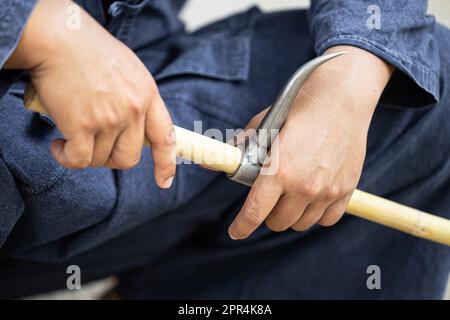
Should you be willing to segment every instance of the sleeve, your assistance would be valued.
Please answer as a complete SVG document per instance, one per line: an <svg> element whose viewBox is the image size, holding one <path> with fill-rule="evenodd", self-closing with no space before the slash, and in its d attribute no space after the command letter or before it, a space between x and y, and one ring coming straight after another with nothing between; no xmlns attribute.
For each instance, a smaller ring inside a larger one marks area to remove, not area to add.
<svg viewBox="0 0 450 320"><path fill-rule="evenodd" d="M19 74L19 72L7 71L2 69L4 65L16 48L22 34L25 25L32 11L37 0L2 0L0 6L0 97L2 97L14 80Z"/></svg>
<svg viewBox="0 0 450 320"><path fill-rule="evenodd" d="M350 45L364 49L378 56L394 66L396 70L385 90L380 101L381 105L412 108L426 107L439 101L440 81L440 62L438 45L433 33L436 23L434 17L427 15L427 0L312 0L309 15L309 25L313 35L315 51L319 54L323 53L328 48L339 45Z"/></svg>

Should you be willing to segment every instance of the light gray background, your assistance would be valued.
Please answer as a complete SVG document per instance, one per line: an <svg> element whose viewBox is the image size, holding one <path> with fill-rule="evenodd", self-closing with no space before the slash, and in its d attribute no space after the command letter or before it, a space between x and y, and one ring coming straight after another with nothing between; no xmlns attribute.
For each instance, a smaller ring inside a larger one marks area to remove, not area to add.
<svg viewBox="0 0 450 320"><path fill-rule="evenodd" d="M241 11L253 5L257 5L262 9L267 11L309 7L310 0L190 0L182 13L182 18L187 22L187 27L191 30L196 28L209 22L236 12ZM450 0L429 0L429 12L437 17L437 20L450 26Z"/></svg>

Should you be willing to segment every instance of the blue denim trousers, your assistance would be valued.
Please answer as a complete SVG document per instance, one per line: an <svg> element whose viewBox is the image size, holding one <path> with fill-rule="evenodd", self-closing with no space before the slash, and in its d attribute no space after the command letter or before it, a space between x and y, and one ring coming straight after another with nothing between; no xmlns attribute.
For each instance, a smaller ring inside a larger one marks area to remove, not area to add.
<svg viewBox="0 0 450 320"><path fill-rule="evenodd" d="M18 81L1 100L0 120L7 128L0 133L0 177L5 216L0 216L0 229L12 224L0 252L0 297L17 297L66 287L66 267L75 264L81 266L83 283L114 274L120 278L119 292L125 298L240 298L257 299L348 298L376 299L395 298L442 298L450 266L450 249L347 215L333 228L316 227L301 233L290 231L275 234L263 226L247 240L236 242L228 239L227 228L245 200L248 189L229 181L223 174L208 171L193 165L180 165L171 190L158 190L152 178L152 164L149 151L145 149L140 165L128 171L102 169L66 170L55 162L48 151L50 142L61 135L51 121L27 111L22 107L23 81ZM129 12L109 22L108 29L135 51L155 77L175 124L192 130L195 120L201 120L204 128L242 128L255 115L273 102L284 83L299 66L315 56L313 41L308 29L307 11L291 11L266 14L254 9L207 26L192 34L185 33L178 19L148 19L145 7L135 14L133 7L125 7ZM407 108L412 94L420 97L420 88L400 80L388 87L375 113L369 132L367 155L358 188L450 219L450 60L444 56L450 51L450 31L438 24L433 31L440 45L442 76L440 102L425 108ZM367 289L367 267L377 265L381 270L381 290Z"/></svg>

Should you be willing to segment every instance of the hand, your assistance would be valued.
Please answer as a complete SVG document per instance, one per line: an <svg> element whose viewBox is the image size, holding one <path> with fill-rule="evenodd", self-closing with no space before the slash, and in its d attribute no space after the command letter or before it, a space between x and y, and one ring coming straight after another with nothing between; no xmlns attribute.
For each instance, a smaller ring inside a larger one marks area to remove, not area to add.
<svg viewBox="0 0 450 320"><path fill-rule="evenodd" d="M168 112L160 96L154 80L143 64L132 51L102 28L97 22L81 9L81 28L73 29L67 27L68 7L77 5L69 0L40 0L32 14L16 51L6 64L6 68L28 69L39 97L56 123L64 138L52 142L51 150L57 161L67 168L78 168L106 166L112 168L125 169L135 166L140 160L145 134L152 144L152 150L155 167L155 178L158 185L164 188L170 187L175 171L175 163L171 157L175 144L174 129Z"/></svg>
<svg viewBox="0 0 450 320"><path fill-rule="evenodd" d="M317 223L323 226L330 226L336 223L343 215L352 194L356 187L360 177L365 156L368 130L373 113L380 96L394 69L377 57L366 51L351 46L342 46L329 49L326 53L347 50L347 54L329 61L314 71L304 84L298 95L286 122L272 148L279 150L270 154L270 162L279 164L279 170L273 175L259 175L251 189L245 203L229 229L230 238L243 239L247 237L263 222L274 231L283 231L289 228L299 231L306 230ZM263 118L264 112L255 117L248 126L255 128Z"/></svg>

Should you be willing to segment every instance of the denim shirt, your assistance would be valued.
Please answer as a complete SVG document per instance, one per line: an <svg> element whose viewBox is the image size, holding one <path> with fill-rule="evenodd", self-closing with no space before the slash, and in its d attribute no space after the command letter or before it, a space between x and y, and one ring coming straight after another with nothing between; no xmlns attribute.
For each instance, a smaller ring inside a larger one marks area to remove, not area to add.
<svg viewBox="0 0 450 320"><path fill-rule="evenodd" d="M357 46L376 54L395 66L398 70L393 77L382 102L387 105L394 104L400 95L408 108L427 106L439 100L440 61L438 49L432 31L435 26L434 18L426 15L427 1L372 0L368 1L356 0L313 0L309 14L309 25L312 33L316 53L320 54L329 47L343 44ZM97 178L90 168L76 177L84 182L64 197L57 193L40 198L40 191L49 189L65 171L54 163L52 158L42 150L31 150L28 157L39 156L45 165L41 170L33 170L33 162L27 161L19 153L15 154L6 148L0 152L0 247L4 244L15 226L21 231L16 234L28 234L31 239L34 232L38 233L36 226L24 224L16 225L24 210L23 188L27 188L23 183L41 181L46 183L35 185L27 191L38 199L27 210L45 211L49 200L60 204L64 202L67 208L71 205L75 214L65 217L78 225L76 229L59 229L47 238L35 238L33 244L27 243L27 238L10 239L14 249L48 242L99 223L109 215L116 201L127 206L122 212L138 212L141 207L153 207L155 217L172 205L174 195L170 193L146 202L133 198L138 190L158 190L154 184L136 185L139 175L151 172L151 168L143 167L126 174L112 172L106 169L97 170ZM0 67L4 64L16 47L28 18L35 4L36 0L3 0L0 6ZM168 34L184 28L176 17L183 1L144 0L155 8L141 17L154 21L149 32L139 33L134 41L139 44L139 37L151 38L156 42ZM192 68L189 58L200 60L209 66L206 76L220 74L223 80L245 79L246 68L236 68L236 72L229 66L223 66L213 53L228 48L235 48L236 54L245 54L245 43L233 47L228 41L221 41L220 35L208 46L204 46L199 58L194 50L191 56L186 56L184 61L187 72L192 73L201 72ZM130 229L149 218L150 214L140 216L121 216L114 221L116 228L108 237L94 237L79 240L84 245L75 245L76 249L68 247L64 256L76 254L108 240L126 229ZM78 0L80 4L102 25L106 25L100 0ZM75 198L82 195L86 201L98 205L91 208L96 216L77 216ZM0 130L19 121L32 121L31 116L25 116L17 110L10 110L0 124ZM14 82L17 72L0 70L0 98ZM368 28L367 21L371 14L368 10L370 4L381 8L381 28ZM117 200L114 186L117 179L123 179L121 198ZM104 194L104 199L96 199L96 195L89 196L89 188L95 188ZM143 1L118 1L123 10ZM194 192L190 186L177 185L178 189L190 195ZM37 223L45 227L48 216L42 215ZM107 186L96 186L97 179L112 182ZM177 71L165 70L164 78L175 76ZM50 260L56 258L48 252L48 256L40 255L39 259ZM44 137L50 141L58 134L53 132ZM213 175L205 173L205 186ZM33 254L27 253L31 259L40 254L36 249ZM223 118L233 120L233 115L224 114ZM20 151L21 138L17 138L18 150ZM174 88L174 97L178 95L179 88ZM41 126L35 130L48 131L45 127ZM69 171L65 179L71 179L72 175ZM61 219L55 212L54 220ZM114 25L110 25L108 30L114 30ZM186 169L185 175L192 174ZM183 185L183 177L178 182ZM13 159L9 164L6 158ZM227 72L218 72L226 68ZM187 196L181 201L188 201ZM21 184L16 181L19 176ZM206 114L209 110L201 110ZM220 127L220 123L212 125Z"/></svg>
<svg viewBox="0 0 450 320"><path fill-rule="evenodd" d="M36 0L4 0L0 5L0 97L4 94L17 76L17 72L13 72L1 70L8 59L12 54L17 46L26 23L34 7Z"/></svg>
<svg viewBox="0 0 450 320"><path fill-rule="evenodd" d="M427 0L409 0L312 0L310 14L310 28L314 35L316 52L320 54L329 47L339 45L351 45L360 47L377 55L395 66L400 72L393 76L391 90L395 90L400 87L395 85L397 79L406 76L414 80L408 84L415 91L415 86L425 90L428 94L425 99L415 99L411 96L411 103L426 105L439 100L439 81L440 63L435 40L430 32L434 26L435 22L434 17L427 15ZM5 0L0 6L0 69L4 64L16 47L28 18L34 7L36 0ZM154 0L163 3L171 2L171 5L162 5L163 13L169 17L169 21L174 21L178 9L184 1L180 0L173 1ZM10 72L0 71L0 97L11 84L15 74ZM76 1L90 13L92 7L101 6L100 0L89 1L83 0ZM369 27L371 14L377 14L376 8L380 8L380 26ZM95 18L104 24L103 17L96 15ZM412 92L408 89L402 89L406 92ZM395 101L386 101L388 105ZM132 0L128 3L137 2Z"/></svg>

